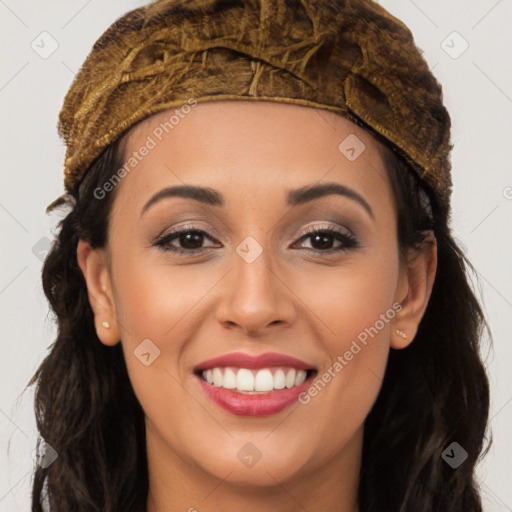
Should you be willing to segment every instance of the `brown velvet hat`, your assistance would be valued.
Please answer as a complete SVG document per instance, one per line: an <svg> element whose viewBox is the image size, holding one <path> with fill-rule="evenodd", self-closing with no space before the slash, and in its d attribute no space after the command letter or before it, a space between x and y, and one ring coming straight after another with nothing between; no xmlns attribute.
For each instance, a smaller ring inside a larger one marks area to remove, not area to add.
<svg viewBox="0 0 512 512"><path fill-rule="evenodd" d="M372 0L160 0L127 13L110 26L95 44L69 89L59 116L59 133L67 145L64 182L67 193L75 194L87 169L106 147L138 121L160 111L189 103L220 100L275 101L324 109L341 115L369 131L403 157L433 194L433 198L444 212L449 212L451 191L450 162L450 117L443 104L442 89L415 44L410 29Z"/></svg>

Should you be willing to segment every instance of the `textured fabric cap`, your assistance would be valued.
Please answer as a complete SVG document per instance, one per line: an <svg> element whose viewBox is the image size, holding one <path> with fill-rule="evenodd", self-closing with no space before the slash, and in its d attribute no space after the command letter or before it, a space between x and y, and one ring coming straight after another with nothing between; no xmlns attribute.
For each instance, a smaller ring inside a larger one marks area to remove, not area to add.
<svg viewBox="0 0 512 512"><path fill-rule="evenodd" d="M402 156L433 193L443 211L449 210L452 183L450 173L450 117L443 104L442 88L430 71L408 27L372 0L160 0L127 13L111 25L94 45L69 89L59 116L59 133L66 143L64 182L67 191L74 194L87 169L106 147L137 122L157 112L187 103L230 99L275 101L324 109L341 115L369 131Z"/></svg>

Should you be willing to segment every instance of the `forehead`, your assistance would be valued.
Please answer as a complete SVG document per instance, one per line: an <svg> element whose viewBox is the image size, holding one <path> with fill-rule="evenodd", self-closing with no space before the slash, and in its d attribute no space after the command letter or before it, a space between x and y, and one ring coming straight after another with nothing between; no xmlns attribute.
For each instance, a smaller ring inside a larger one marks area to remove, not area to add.
<svg viewBox="0 0 512 512"><path fill-rule="evenodd" d="M215 101L200 103L188 108L175 107L151 116L134 126L124 138L124 160L133 165L119 187L127 189L124 195L134 201L166 185L184 182L226 190L225 195L262 192L267 195L269 186L274 190L295 188L323 181L336 181L369 195L389 194L389 185L384 165L384 153L389 150L368 132L341 116L328 111L295 105L263 101Z"/></svg>

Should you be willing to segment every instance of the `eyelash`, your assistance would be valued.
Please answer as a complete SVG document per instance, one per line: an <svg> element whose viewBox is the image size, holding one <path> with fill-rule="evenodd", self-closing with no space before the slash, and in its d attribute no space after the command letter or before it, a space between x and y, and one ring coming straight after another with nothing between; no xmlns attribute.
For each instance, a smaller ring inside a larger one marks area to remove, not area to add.
<svg viewBox="0 0 512 512"><path fill-rule="evenodd" d="M359 246L359 242L358 238L354 236L331 227L321 228L309 228L299 239L298 241L304 240L318 234L326 234L332 236L343 243L342 248L325 250L317 249L313 249L305 248L308 250L328 255L342 251L348 251ZM194 255L206 248L188 249L182 249L169 246L170 241L180 237L185 234L199 234L211 239L207 232L192 226L183 226L170 233L166 234L155 241L153 245L163 250L176 254L181 254Z"/></svg>

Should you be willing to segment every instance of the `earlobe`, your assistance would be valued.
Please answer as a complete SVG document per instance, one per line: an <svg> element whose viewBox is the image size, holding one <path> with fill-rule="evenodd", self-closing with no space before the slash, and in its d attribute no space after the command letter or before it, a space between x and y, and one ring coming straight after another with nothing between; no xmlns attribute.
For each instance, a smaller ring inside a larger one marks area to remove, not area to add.
<svg viewBox="0 0 512 512"><path fill-rule="evenodd" d="M437 267L437 241L432 231L419 248L411 249L408 255L407 266L401 276L399 285L396 289L401 291L406 290L405 297L397 297L403 307L394 319L395 323L391 333L390 346L395 349L403 349L410 345L416 335L419 325L428 305L434 283Z"/></svg>
<svg viewBox="0 0 512 512"><path fill-rule="evenodd" d="M119 330L117 326L115 304L112 291L110 274L107 263L107 257L104 249L100 249L92 248L90 244L83 240L79 240L77 248L77 260L87 285L88 299L94 314L96 332L100 341L106 345L113 346L119 342Z"/></svg>

